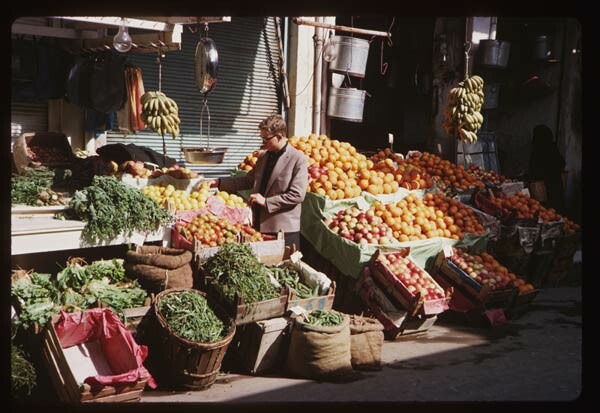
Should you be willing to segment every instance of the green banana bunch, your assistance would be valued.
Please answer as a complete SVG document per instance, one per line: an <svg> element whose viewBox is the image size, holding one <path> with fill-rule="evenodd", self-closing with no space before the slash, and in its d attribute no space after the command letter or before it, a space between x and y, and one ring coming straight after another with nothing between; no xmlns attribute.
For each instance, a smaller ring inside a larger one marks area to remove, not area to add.
<svg viewBox="0 0 600 413"><path fill-rule="evenodd" d="M465 143L473 143L477 141L477 137L476 132L481 128L483 121L483 117L480 112L484 99L483 87L484 83L483 79L476 75L458 83L457 87L450 90L448 104L445 110L445 117L443 125L445 130L448 135L456 137Z"/></svg>
<svg viewBox="0 0 600 413"><path fill-rule="evenodd" d="M176 102L161 92L149 91L144 94L141 98L142 110L141 118L148 128L156 132L160 135L171 134L173 139L178 138L180 130L179 128L180 120L178 114L178 106Z"/></svg>

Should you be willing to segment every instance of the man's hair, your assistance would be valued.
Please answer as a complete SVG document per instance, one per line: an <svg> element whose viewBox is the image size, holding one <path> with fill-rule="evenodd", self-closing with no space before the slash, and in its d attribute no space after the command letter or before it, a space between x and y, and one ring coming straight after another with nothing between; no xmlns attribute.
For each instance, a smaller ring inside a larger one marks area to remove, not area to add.
<svg viewBox="0 0 600 413"><path fill-rule="evenodd" d="M275 115L271 115L266 118L262 121L261 121L259 125L259 129L267 131L270 135L274 135L279 133L286 137L287 135L287 126L282 116L277 114Z"/></svg>

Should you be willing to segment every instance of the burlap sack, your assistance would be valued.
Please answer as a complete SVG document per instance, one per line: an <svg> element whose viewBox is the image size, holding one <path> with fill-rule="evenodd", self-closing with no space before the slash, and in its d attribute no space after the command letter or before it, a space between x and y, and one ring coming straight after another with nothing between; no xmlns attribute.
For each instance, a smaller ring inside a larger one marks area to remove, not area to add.
<svg viewBox="0 0 600 413"><path fill-rule="evenodd" d="M315 379L343 380L353 376L350 351L350 340L349 317L345 315L342 325L334 327L323 327L306 324L301 317L296 318L292 330L286 364L286 370L293 376L302 378Z"/></svg>
<svg viewBox="0 0 600 413"><path fill-rule="evenodd" d="M138 246L135 251L131 250L126 253L125 262L135 264L142 264L154 266L166 269L175 269L191 262L193 257L192 252L183 249L179 249L156 246Z"/></svg>
<svg viewBox="0 0 600 413"><path fill-rule="evenodd" d="M384 337L383 326L379 321L375 319L353 315L350 317L351 349L351 361L352 367L358 370L381 370L381 353Z"/></svg>
<svg viewBox="0 0 600 413"><path fill-rule="evenodd" d="M166 289L173 288L192 288L193 284L193 270L189 263L175 269L167 269L149 265L125 263L124 266L126 273L129 278L136 279L145 290L154 293L158 293Z"/></svg>

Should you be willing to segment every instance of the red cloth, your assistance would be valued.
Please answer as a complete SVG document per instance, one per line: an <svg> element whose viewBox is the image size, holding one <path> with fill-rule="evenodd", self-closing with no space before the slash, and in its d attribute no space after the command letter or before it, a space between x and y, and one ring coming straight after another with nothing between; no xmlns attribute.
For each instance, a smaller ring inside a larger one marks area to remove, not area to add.
<svg viewBox="0 0 600 413"><path fill-rule="evenodd" d="M107 376L98 375L88 377L83 381L93 388L100 388L104 386L119 386L134 383L143 378L148 378L148 386L156 389L156 384L153 378L143 364L147 356L147 347L136 343L131 334L115 313L108 309L95 308L75 313L68 313L61 311L59 319L54 327L63 349L91 341L99 340L109 365L115 374Z"/></svg>

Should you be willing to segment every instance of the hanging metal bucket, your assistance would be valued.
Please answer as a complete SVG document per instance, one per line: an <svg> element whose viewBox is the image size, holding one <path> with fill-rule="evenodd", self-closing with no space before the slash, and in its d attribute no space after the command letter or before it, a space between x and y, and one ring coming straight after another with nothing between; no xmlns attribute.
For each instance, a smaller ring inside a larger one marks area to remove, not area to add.
<svg viewBox="0 0 600 413"><path fill-rule="evenodd" d="M331 60L329 64L329 70L334 72L346 74L357 77L364 78L365 74L370 45L368 40L345 36L333 36L326 47Z"/></svg>
<svg viewBox="0 0 600 413"><path fill-rule="evenodd" d="M332 86L329 90L329 95L327 113L328 117L354 122L362 122L366 91L353 88L337 88Z"/></svg>
<svg viewBox="0 0 600 413"><path fill-rule="evenodd" d="M487 40L481 40L479 46L481 50L481 65L490 67L503 68L507 67L510 51L510 42L495 40L485 39Z"/></svg>
<svg viewBox="0 0 600 413"><path fill-rule="evenodd" d="M483 89L484 97L484 101L482 105L482 109L496 109L499 105L499 95L500 85L496 83L485 83Z"/></svg>

